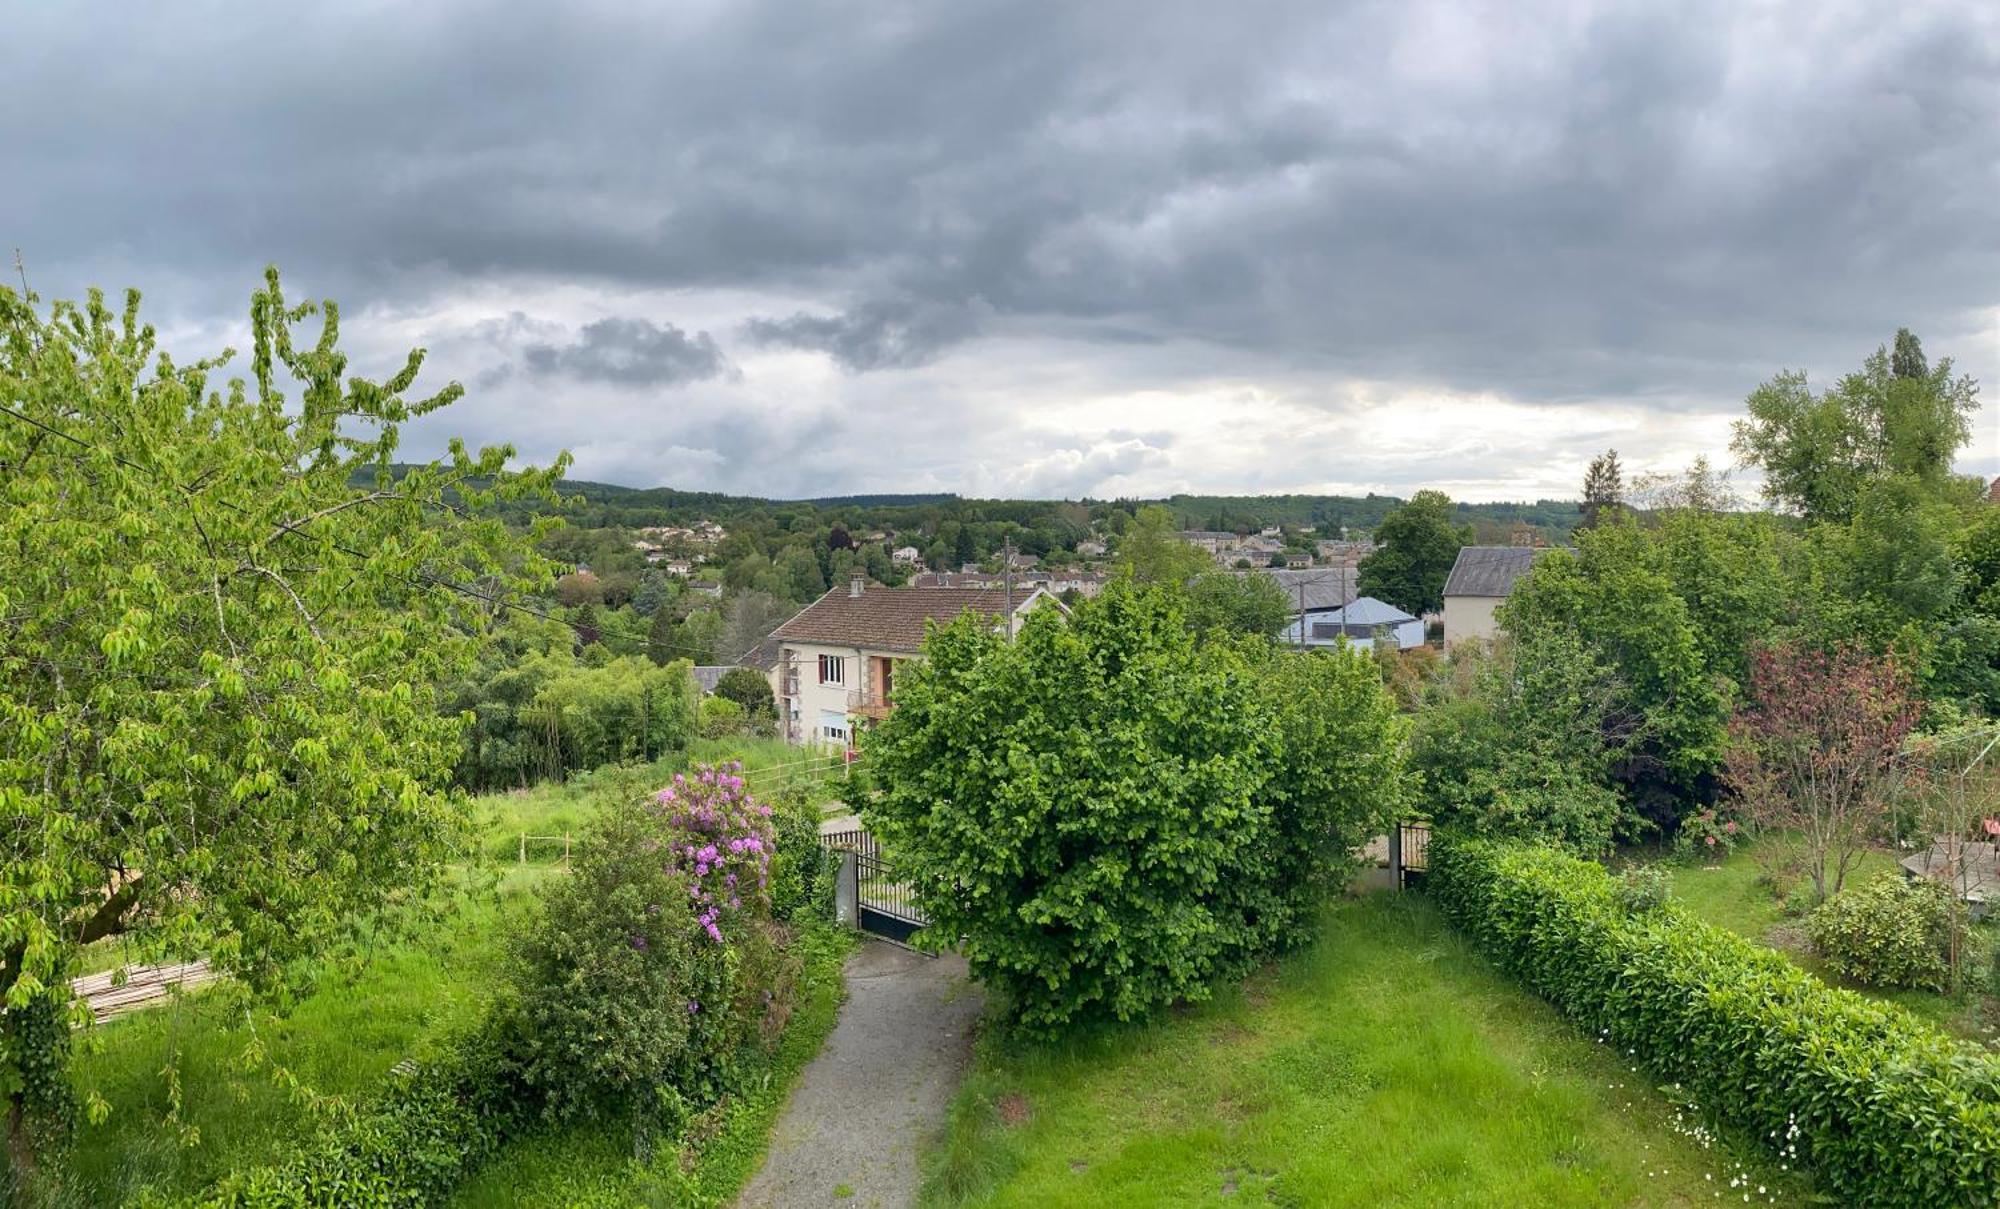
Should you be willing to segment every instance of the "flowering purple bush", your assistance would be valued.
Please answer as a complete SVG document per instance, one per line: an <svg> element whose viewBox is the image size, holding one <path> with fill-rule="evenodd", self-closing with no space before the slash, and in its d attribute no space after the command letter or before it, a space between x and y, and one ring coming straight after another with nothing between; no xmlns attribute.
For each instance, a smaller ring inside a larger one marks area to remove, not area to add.
<svg viewBox="0 0 2000 1209"><path fill-rule="evenodd" d="M672 784L656 793L654 803L672 832L668 864L684 874L698 923L713 943L726 944L724 923L740 916L748 902L760 917L768 913L770 862L773 846L772 807L758 803L745 788L740 762L718 766L697 766L694 777L676 773Z"/></svg>
<svg viewBox="0 0 2000 1209"><path fill-rule="evenodd" d="M625 1112L670 1096L686 1103L705 1103L723 1088L736 1057L759 1032L784 962L771 921L772 811L748 793L738 765L699 766L656 791L610 802L576 851L571 874L547 887L542 914L516 947L524 1078L543 1093L550 1117Z"/></svg>

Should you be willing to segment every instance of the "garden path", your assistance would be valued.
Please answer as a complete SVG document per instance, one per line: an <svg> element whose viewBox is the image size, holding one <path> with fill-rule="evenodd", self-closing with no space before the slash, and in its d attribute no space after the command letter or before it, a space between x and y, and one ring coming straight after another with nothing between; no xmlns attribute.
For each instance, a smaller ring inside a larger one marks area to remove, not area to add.
<svg viewBox="0 0 2000 1209"><path fill-rule="evenodd" d="M933 958L884 941L869 940L849 959L844 974L848 997L826 1046L804 1072L776 1128L765 1163L736 1202L739 1209L792 1209L797 1206L845 1206L854 1209L903 1209L914 1204L920 1182L919 1155L925 1143L938 1130L969 1061L972 1041L983 1007L983 996L967 978L964 960L952 954Z"/></svg>

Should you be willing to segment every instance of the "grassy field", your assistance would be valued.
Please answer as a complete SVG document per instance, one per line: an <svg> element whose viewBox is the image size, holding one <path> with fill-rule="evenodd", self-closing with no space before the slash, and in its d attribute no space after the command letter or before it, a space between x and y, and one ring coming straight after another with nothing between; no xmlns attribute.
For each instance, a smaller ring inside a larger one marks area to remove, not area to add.
<svg viewBox="0 0 2000 1209"><path fill-rule="evenodd" d="M490 869L467 871L445 917L411 940L385 945L356 970L327 972L313 993L284 1013L252 1004L227 985L112 1021L86 1034L74 1068L79 1092L98 1095L112 1108L108 1121L79 1128L72 1201L93 1206L119 1203L146 1190L167 1195L196 1191L230 1169L274 1161L312 1129L315 1097L366 1097L392 1066L455 1025L473 1020L500 979L509 924L531 907L534 886L560 873L560 844L531 847L529 864L518 864L519 834L577 834L590 816L593 798L622 782L651 787L693 761L743 760L757 792L770 792L804 773L798 750L776 741L701 741L682 756L640 770L604 770L527 791L489 795L475 800ZM625 1196L651 1178L630 1160L630 1143L585 1133L559 1139L530 1139L510 1149L480 1188L561 1188L558 1204L585 1196L596 1183ZM753 1166L770 1115L758 1126L753 1097L737 1108L703 1161L701 1181L726 1181L730 1155L754 1143ZM837 976L802 1011L798 1041L787 1038L784 1053L798 1059L794 1046L818 1047L818 1012L830 1029ZM114 942L100 942L83 953L82 972L114 968L130 956ZM822 775L808 789L823 799L838 786ZM169 1064L178 1074L179 1112L172 1112ZM781 1100L784 1083L776 1066L766 1076Z"/></svg>
<svg viewBox="0 0 2000 1209"><path fill-rule="evenodd" d="M1676 1104L1627 1061L1582 1037L1572 1024L1489 968L1419 895L1378 894L1332 907L1316 944L1215 1001L1144 1026L1101 1029L1063 1044L1037 1045L989 1033L928 1169L928 1205L1033 1206L1368 1205L1667 1205L1730 1202L1792 1203L1806 1191L1801 1182L1697 1130L1699 1112Z"/></svg>
<svg viewBox="0 0 2000 1209"><path fill-rule="evenodd" d="M824 802L839 791L839 781L828 773L838 764L775 739L703 740L697 740L687 751L647 766L614 767L578 774L566 782L492 794L479 799L486 855L499 862L519 861L523 835L532 836L526 846L528 861L546 863L560 858L563 836L577 834L588 815L593 796L620 785L641 789L658 786L695 763L742 762L752 791L767 797L793 787L804 789L811 800Z"/></svg>
<svg viewBox="0 0 2000 1209"><path fill-rule="evenodd" d="M1847 983L1810 952L1802 918L1787 917L1784 906L1770 887L1759 880L1762 873L1756 846L1751 844L1716 864L1667 863L1674 899L1708 921L1783 952L1802 967L1829 981L1901 1006L1965 1038L1993 1042L2000 1037L2000 1002L1971 988L1950 996L1924 991L1882 991ZM1848 873L1848 886L1898 868L1896 859L1884 851L1866 851L1858 868ZM2000 942L2000 923L1990 920L1975 929L1976 942L1988 949ZM1972 975L1975 980L1986 968L1975 960Z"/></svg>
<svg viewBox="0 0 2000 1209"><path fill-rule="evenodd" d="M456 1024L473 1020L500 974L507 921L528 908L534 884L558 873L542 868L508 870L498 885L466 890L454 898L446 921L411 941L386 946L356 972L328 971L314 992L285 1014L251 1006L229 987L206 992L112 1021L89 1034L75 1071L80 1091L101 1095L113 1110L104 1124L79 1128L74 1164L79 1204L114 1205L146 1189L167 1193L194 1191L235 1167L270 1161L313 1127L312 1096L366 1096L394 1064ZM161 1072L176 1064L181 1098L178 1127L169 1122L170 1084ZM306 1092L290 1092L273 1075L286 1071ZM245 1061L256 1050L264 1061Z"/></svg>

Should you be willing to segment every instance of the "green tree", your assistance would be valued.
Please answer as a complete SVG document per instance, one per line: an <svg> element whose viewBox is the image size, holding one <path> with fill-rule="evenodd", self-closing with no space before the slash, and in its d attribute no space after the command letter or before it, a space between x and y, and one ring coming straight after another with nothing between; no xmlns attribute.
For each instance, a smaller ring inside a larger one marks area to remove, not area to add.
<svg viewBox="0 0 2000 1209"><path fill-rule="evenodd" d="M774 562L784 589L782 594L791 600L804 603L815 599L827 590L827 583L823 569L811 551L803 547L793 546L785 549Z"/></svg>
<svg viewBox="0 0 2000 1209"><path fill-rule="evenodd" d="M1359 563L1358 588L1360 594L1378 598L1420 616L1443 608L1443 586L1460 549L1473 541L1472 527L1455 525L1453 503L1442 491L1426 490L1417 492L1409 502L1389 512L1375 531L1376 550Z"/></svg>
<svg viewBox="0 0 2000 1209"><path fill-rule="evenodd" d="M1387 817L1402 792L1401 724L1368 659L1353 652L1304 657L1252 643L1194 641L1178 591L1117 582L1066 620L1051 609L1032 615L1013 644L968 618L933 631L924 658L898 677L898 708L863 739L880 793L868 817L930 911L935 934L959 939L975 974L998 989L1025 1029L1047 1034L1080 1017L1134 1018L1180 1000L1204 998L1217 978L1241 971L1261 954L1311 935L1309 915L1359 845Z"/></svg>
<svg viewBox="0 0 2000 1209"><path fill-rule="evenodd" d="M1502 641L1489 653L1471 645L1452 651L1453 672L1434 686L1417 718L1410 760L1425 802L1437 822L1475 833L1536 838L1595 853L1608 848L1624 821L1624 804L1610 782L1613 763L1629 742L1637 720L1622 712L1623 688L1612 668L1572 633L1552 629Z"/></svg>
<svg viewBox="0 0 2000 1209"><path fill-rule="evenodd" d="M1616 450L1612 449L1592 459L1586 471L1579 511L1581 515L1580 528L1592 528L1617 517L1624 507L1624 489L1622 472Z"/></svg>
<svg viewBox="0 0 2000 1209"><path fill-rule="evenodd" d="M733 701L740 705L750 717L770 717L775 715L775 701L769 679L756 669L749 667L733 667L719 678L715 690L716 695Z"/></svg>
<svg viewBox="0 0 2000 1209"><path fill-rule="evenodd" d="M1627 523L1578 533L1576 554L1558 551L1543 556L1498 613L1504 629L1518 639L1566 633L1614 676L1622 690L1611 706L1612 715L1636 719L1636 734L1615 771L1640 819L1669 833L1689 807L1712 798L1725 746L1727 707L1722 684L1709 668L1686 601L1676 592L1674 582L1655 565L1655 553L1646 533Z"/></svg>
<svg viewBox="0 0 2000 1209"><path fill-rule="evenodd" d="M1118 566L1141 584L1183 584L1214 565L1206 554L1180 538L1173 512L1164 506L1150 505L1141 508L1118 545Z"/></svg>
<svg viewBox="0 0 2000 1209"><path fill-rule="evenodd" d="M1281 586L1271 576L1259 573L1237 574L1210 568L1198 574L1187 586L1187 617L1190 625L1199 636L1224 633L1269 637L1277 635L1294 615L1292 605Z"/></svg>
<svg viewBox="0 0 2000 1209"><path fill-rule="evenodd" d="M1737 422L1732 447L1744 464L1763 469L1766 495L1774 503L1811 519L1844 522L1853 515L1865 482L1884 475L1908 476L1936 493L1944 490L1955 454L1971 438L1970 418L1977 406L1978 384L1969 376L1954 377L1949 357L1929 367L1916 338L1905 329L1898 332L1893 353L1881 347L1856 371L1816 396L1803 372L1785 371L1757 388L1747 399L1748 417Z"/></svg>
<svg viewBox="0 0 2000 1209"><path fill-rule="evenodd" d="M649 569L639 579L631 601L632 612L637 616L650 618L672 599L674 590L664 573Z"/></svg>
<svg viewBox="0 0 2000 1209"><path fill-rule="evenodd" d="M201 955L260 989L357 934L352 921L420 898L466 839L470 810L447 786L460 754L461 719L440 713L438 683L464 669L493 612L488 595L549 583L549 566L490 513L495 501L551 492L566 457L545 472L507 473L504 446L391 471L403 423L453 403L461 389L410 399L422 353L380 382L349 374L334 304L289 306L273 270L251 304L252 379L211 388L229 354L181 363L159 351L131 293L119 315L94 291L82 306L0 291L0 716L0 1071L10 1166L34 1169L40 1139L59 1134L74 1107L65 1061L74 1013L67 982L79 945L122 931L138 956ZM437 586L441 568L480 591ZM296 343L313 314L323 317L317 337Z"/></svg>
<svg viewBox="0 0 2000 1209"><path fill-rule="evenodd" d="M647 632L647 657L657 666L662 666L676 658L677 624L670 610L663 608L653 613Z"/></svg>

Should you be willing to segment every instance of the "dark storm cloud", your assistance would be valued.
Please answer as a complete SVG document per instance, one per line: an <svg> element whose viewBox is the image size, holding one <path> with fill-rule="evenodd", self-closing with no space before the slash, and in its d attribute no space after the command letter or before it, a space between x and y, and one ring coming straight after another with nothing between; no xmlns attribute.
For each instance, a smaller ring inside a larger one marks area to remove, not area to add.
<svg viewBox="0 0 2000 1209"><path fill-rule="evenodd" d="M445 305L475 286L732 292L783 298L733 329L748 344L821 350L864 386L1008 338L1104 349L1106 372L1161 389L1205 356L1328 381L1325 407L1345 406L1347 379L1492 394L1530 402L1715 410L1782 365L1839 371L1906 323L1980 373L1999 368L1979 312L2000 302L2000 33L1989 5L1826 4L1028 3L724 3L657 10L605 3L482 8L446 0L410 9L142 5L104 23L69 5L18 6L0 50L13 104L0 108L0 146L14 187L0 192L0 241L21 246L44 294L136 281L195 319L238 312L261 264L275 259L311 292L406 310ZM607 330L525 353L529 367L615 381L689 381L724 364L714 342L670 328Z"/></svg>
<svg viewBox="0 0 2000 1209"><path fill-rule="evenodd" d="M669 323L658 325L647 319L612 317L584 324L574 339L557 342L539 341L525 344L519 353L525 370L539 377L560 376L632 386L667 386L713 378L725 372L730 364L708 332L689 334Z"/></svg>
<svg viewBox="0 0 2000 1209"><path fill-rule="evenodd" d="M927 364L946 348L975 336L979 329L981 308L938 305L921 306L903 302L872 302L840 315L820 316L799 313L785 319L756 318L745 325L745 334L756 343L822 351L848 370L857 372L887 368L904 368Z"/></svg>

